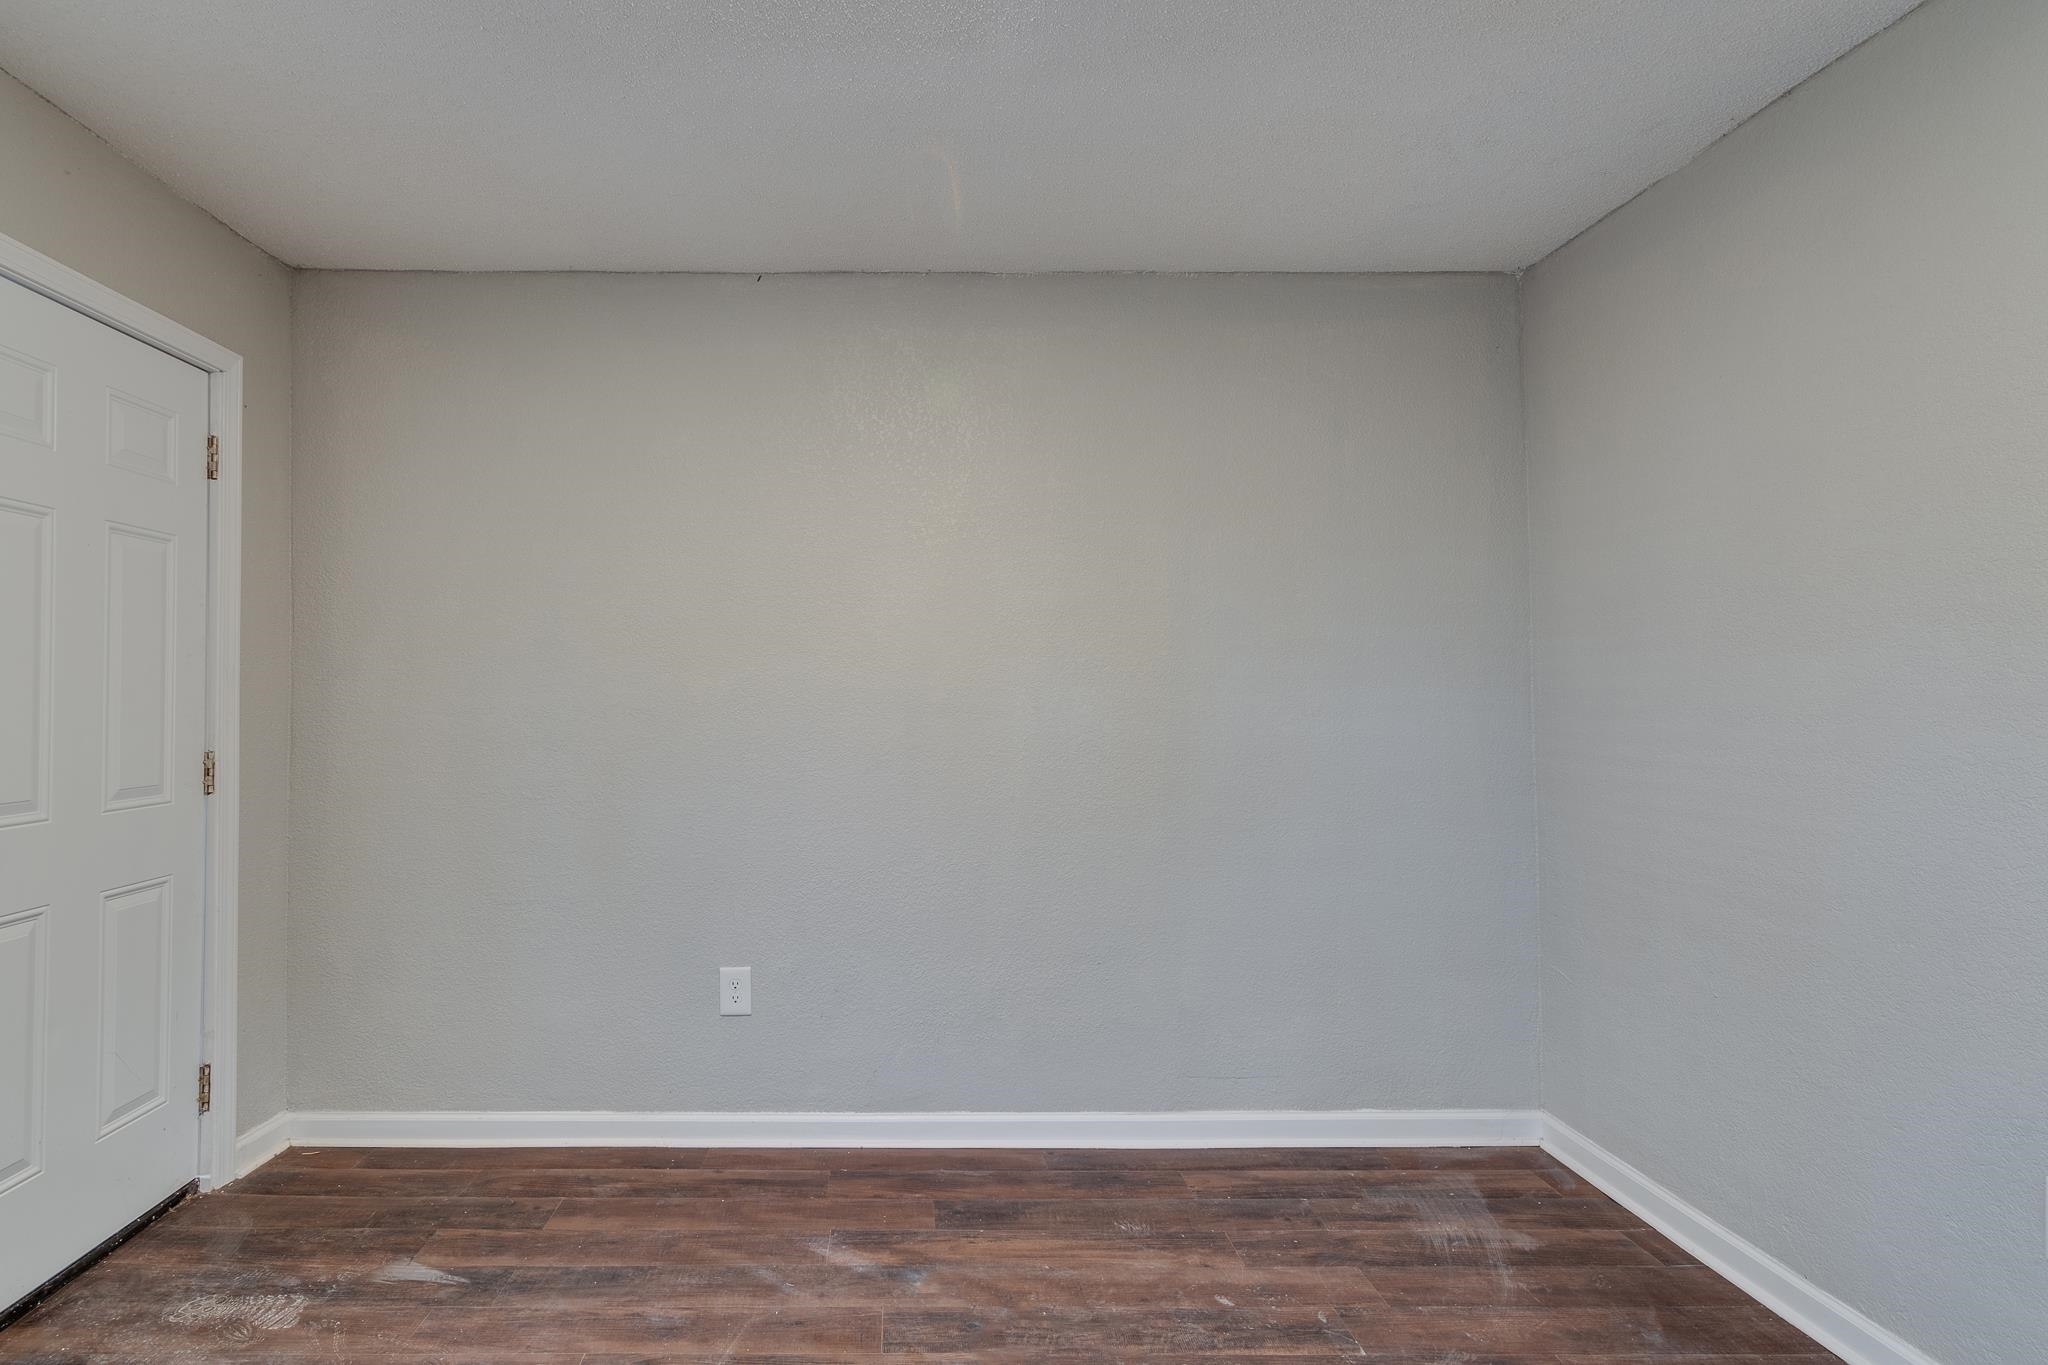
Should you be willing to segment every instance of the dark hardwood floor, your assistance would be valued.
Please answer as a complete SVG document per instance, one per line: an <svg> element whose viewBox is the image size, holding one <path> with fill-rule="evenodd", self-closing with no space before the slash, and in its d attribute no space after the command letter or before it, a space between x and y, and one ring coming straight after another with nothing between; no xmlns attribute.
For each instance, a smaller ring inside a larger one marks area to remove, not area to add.
<svg viewBox="0 0 2048 1365"><path fill-rule="evenodd" d="M626 1362L819 1362L893 1357L956 1362L1239 1362L1284 1358L1451 1365L1818 1365L1835 1359L1536 1149L1188 1151L566 1150L292 1150L224 1191L187 1201L0 1335L0 1362L275 1360L622 1365Z"/></svg>

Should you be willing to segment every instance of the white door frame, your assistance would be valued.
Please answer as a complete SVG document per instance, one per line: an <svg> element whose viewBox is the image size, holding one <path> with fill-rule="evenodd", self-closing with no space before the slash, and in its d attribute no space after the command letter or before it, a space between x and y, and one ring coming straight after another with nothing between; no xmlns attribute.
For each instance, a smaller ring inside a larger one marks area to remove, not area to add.
<svg viewBox="0 0 2048 1365"><path fill-rule="evenodd" d="M200 1058L212 1066L211 1109L201 1117L197 1173L204 1189L235 1178L237 1021L237 896L239 869L239 716L242 505L242 356L14 239L0 233L0 275L208 372L209 430L219 444L220 478L209 486L208 702L207 745L216 755L216 790L207 805Z"/></svg>

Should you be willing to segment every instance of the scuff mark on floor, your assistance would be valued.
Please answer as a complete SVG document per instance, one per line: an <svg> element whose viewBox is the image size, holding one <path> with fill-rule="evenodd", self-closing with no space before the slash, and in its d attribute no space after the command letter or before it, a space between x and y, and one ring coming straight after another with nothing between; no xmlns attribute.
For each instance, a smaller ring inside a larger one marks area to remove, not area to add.
<svg viewBox="0 0 2048 1365"><path fill-rule="evenodd" d="M727 1340L713 1362L713 1365L728 1365L732 1361L740 1343L745 1336L760 1319L760 1314L751 1314L740 1325Z"/></svg>
<svg viewBox="0 0 2048 1365"><path fill-rule="evenodd" d="M810 1242L806 1244L813 1253L831 1264L847 1269L864 1271L873 1268L875 1262L836 1244L836 1236L829 1236L823 1239Z"/></svg>
<svg viewBox="0 0 2048 1365"><path fill-rule="evenodd" d="M401 1258L382 1265L370 1276L374 1281L390 1283L399 1282L413 1282L443 1285L465 1285L469 1283L466 1278L425 1265L411 1258Z"/></svg>
<svg viewBox="0 0 2048 1365"><path fill-rule="evenodd" d="M265 1331L283 1330L296 1326L310 1300L302 1294L270 1294L243 1296L204 1294L188 1300L167 1314L168 1321L182 1325L215 1324Z"/></svg>

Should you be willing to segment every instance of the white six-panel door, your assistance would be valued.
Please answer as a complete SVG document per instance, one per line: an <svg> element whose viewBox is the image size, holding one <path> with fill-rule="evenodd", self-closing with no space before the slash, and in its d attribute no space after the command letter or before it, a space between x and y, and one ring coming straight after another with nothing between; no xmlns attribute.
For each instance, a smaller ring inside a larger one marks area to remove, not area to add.
<svg viewBox="0 0 2048 1365"><path fill-rule="evenodd" d="M22 287L0 279L0 1309L13 1302L193 1178L198 1165L197 1069L199 1064L205 814L202 793L207 640L207 377L202 371Z"/></svg>

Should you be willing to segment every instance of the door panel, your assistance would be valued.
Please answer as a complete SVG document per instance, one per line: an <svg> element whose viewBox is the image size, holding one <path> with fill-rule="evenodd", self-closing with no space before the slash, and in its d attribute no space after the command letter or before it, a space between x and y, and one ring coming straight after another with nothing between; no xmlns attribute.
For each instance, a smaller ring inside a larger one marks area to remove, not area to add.
<svg viewBox="0 0 2048 1365"><path fill-rule="evenodd" d="M173 660L175 636L175 538L132 527L109 525L108 534L105 697L106 810L116 810L163 803L169 799L168 783L176 702Z"/></svg>
<svg viewBox="0 0 2048 1365"><path fill-rule="evenodd" d="M109 462L118 467L176 483L177 419L176 414L158 409L132 396L109 392Z"/></svg>
<svg viewBox="0 0 2048 1365"><path fill-rule="evenodd" d="M51 692L50 509L0 500L0 827L47 819L50 781Z"/></svg>
<svg viewBox="0 0 2048 1365"><path fill-rule="evenodd" d="M100 1054L101 1136L165 1101L168 1086L164 1072L169 1000L171 905L169 878L103 895Z"/></svg>
<svg viewBox="0 0 2048 1365"><path fill-rule="evenodd" d="M47 906L0 919L0 1194L38 1173L41 1167L42 1129L42 1065L45 1053L44 1029L47 999Z"/></svg>
<svg viewBox="0 0 2048 1365"><path fill-rule="evenodd" d="M197 1170L204 811L207 489L204 472L208 382L203 372L11 282L0 280L0 1308L18 1299L191 1179Z"/></svg>
<svg viewBox="0 0 2048 1365"><path fill-rule="evenodd" d="M47 362L0 347L0 432L18 440L47 447L52 444L54 416L54 368Z"/></svg>

